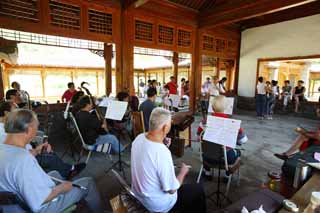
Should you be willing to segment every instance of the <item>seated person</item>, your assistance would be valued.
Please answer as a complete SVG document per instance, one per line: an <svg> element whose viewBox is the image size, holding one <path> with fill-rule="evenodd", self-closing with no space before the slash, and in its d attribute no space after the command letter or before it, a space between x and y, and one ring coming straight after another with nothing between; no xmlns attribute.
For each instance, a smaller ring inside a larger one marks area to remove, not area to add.
<svg viewBox="0 0 320 213"><path fill-rule="evenodd" d="M215 97L214 101L212 103L212 107L213 111L212 116L227 118L229 117L228 115L224 113L225 107L225 96L219 96ZM227 151L227 155L228 165L232 165L236 163L240 159L241 153L239 150L226 147ZM237 144L240 145L244 143L248 140L246 135L244 134L243 129L240 128L238 135L238 137ZM209 168L204 164L204 171L203 175L208 179L212 179L212 176ZM203 131L204 130L203 123L205 122L201 122L198 128L197 133L199 136ZM202 155L203 159L208 162L212 161L209 156ZM228 174L225 175L228 176ZM211 162L214 163L216 162Z"/></svg>
<svg viewBox="0 0 320 213"><path fill-rule="evenodd" d="M11 192L17 195L21 201L25 202L32 212L60 212L81 200L85 199L90 209L94 212L102 212L100 204L100 198L96 188L95 184L91 178L82 178L75 181L73 183L80 185L87 188L87 190L80 189L73 186L71 182L67 181L61 183L57 185L52 181L49 175L60 178L57 172L46 174L41 168L33 155L25 148L36 135L39 123L34 112L22 109L13 111L8 116L5 125L5 130L8 134L4 143L0 145L0 191L6 191Z"/></svg>
<svg viewBox="0 0 320 213"><path fill-rule="evenodd" d="M87 165L84 163L73 165L63 162L53 151L51 145L47 143L40 144L33 149L29 143L26 147L27 151L28 149L32 155L35 156L40 166L47 172L55 170L59 172L62 177L69 180L71 179L81 172ZM0 144L3 144L7 136L4 127L4 123L8 116L10 112L16 109L15 105L10 102L4 102L0 104Z"/></svg>
<svg viewBox="0 0 320 213"><path fill-rule="evenodd" d="M298 108L301 102L305 100L304 94L305 96L306 88L302 85L304 85L304 81L300 80L299 79L298 84L293 90L293 99L295 102L295 112L298 112Z"/></svg>
<svg viewBox="0 0 320 213"><path fill-rule="evenodd" d="M17 91L19 90L13 89L11 89L7 91L5 97L6 101L8 101L12 102L15 106L17 108L19 108L19 106L22 102L20 95L21 94Z"/></svg>
<svg viewBox="0 0 320 213"><path fill-rule="evenodd" d="M111 146L111 150L116 153L123 151L123 147L120 143L120 151L119 148L119 140L113 135L108 133L108 128L106 122L106 120L100 121L95 114L91 114L90 112L93 108L93 105L89 96L83 96L79 101L79 105L80 111L76 115L76 119L81 133L86 144L94 145L97 149L98 145L107 144Z"/></svg>
<svg viewBox="0 0 320 213"><path fill-rule="evenodd" d="M286 160L292 155L298 151L303 151L309 147L313 145L320 145L320 127L317 131L313 132L309 132L302 128L298 127L294 130L298 133L299 133L298 137L296 138L293 144L287 151L282 153L278 153L274 154L277 158L284 160Z"/></svg>
<svg viewBox="0 0 320 213"><path fill-rule="evenodd" d="M156 106L155 107L156 94L156 90L154 88L150 87L147 91L147 97L148 97L140 106L138 110L143 112L143 116L144 120L145 130L148 131L149 127L149 121L150 115L152 111Z"/></svg>
<svg viewBox="0 0 320 213"><path fill-rule="evenodd" d="M186 184L182 185L189 169L184 163L177 177L175 173L172 157L168 148L163 142L171 127L171 114L168 110L161 108L155 108L152 112L150 117L149 132L141 134L133 141L131 153L131 163L132 189L138 199L149 211L156 212L206 212L206 199L202 186L197 184Z"/></svg>

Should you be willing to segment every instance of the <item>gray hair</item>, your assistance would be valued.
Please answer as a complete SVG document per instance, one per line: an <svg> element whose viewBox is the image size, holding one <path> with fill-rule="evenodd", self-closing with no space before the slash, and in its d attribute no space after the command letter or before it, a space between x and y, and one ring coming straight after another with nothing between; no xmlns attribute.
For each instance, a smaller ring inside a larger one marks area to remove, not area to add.
<svg viewBox="0 0 320 213"><path fill-rule="evenodd" d="M27 129L31 123L35 121L38 122L37 116L36 115L33 111L25 109L18 109L9 113L4 126L6 134L7 133L22 133L26 132Z"/></svg>
<svg viewBox="0 0 320 213"><path fill-rule="evenodd" d="M163 126L166 123L170 121L171 121L171 115L170 111L167 110L163 108L157 107L152 112L150 116L149 125L149 129L150 131L158 129L158 128Z"/></svg>

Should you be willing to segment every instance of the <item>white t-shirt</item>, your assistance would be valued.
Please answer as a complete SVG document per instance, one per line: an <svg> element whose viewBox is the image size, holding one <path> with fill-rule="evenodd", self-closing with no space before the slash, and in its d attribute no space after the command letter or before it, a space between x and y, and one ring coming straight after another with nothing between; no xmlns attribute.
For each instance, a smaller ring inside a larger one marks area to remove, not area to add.
<svg viewBox="0 0 320 213"><path fill-rule="evenodd" d="M264 87L266 87L265 83L258 82L257 87L257 94L261 95L265 95L266 93L266 88Z"/></svg>
<svg viewBox="0 0 320 213"><path fill-rule="evenodd" d="M46 173L42 170L34 156L30 154L28 150L14 146L5 144L0 144L0 190L5 191L13 192L21 199L26 202L33 212L36 212L40 210L44 202L47 198L55 186L55 184Z"/></svg>
<svg viewBox="0 0 320 213"><path fill-rule="evenodd" d="M220 92L219 83L215 84L211 84L209 88L209 91L210 95L217 96L219 96Z"/></svg>
<svg viewBox="0 0 320 213"><path fill-rule="evenodd" d="M149 211L156 212L167 212L173 207L177 200L177 191L173 194L168 193L169 190L176 190L181 186L175 175L174 167L171 154L168 148L163 144L153 142L147 139L144 133L138 136L133 142L131 153L131 165L132 185L132 189L138 199Z"/></svg>

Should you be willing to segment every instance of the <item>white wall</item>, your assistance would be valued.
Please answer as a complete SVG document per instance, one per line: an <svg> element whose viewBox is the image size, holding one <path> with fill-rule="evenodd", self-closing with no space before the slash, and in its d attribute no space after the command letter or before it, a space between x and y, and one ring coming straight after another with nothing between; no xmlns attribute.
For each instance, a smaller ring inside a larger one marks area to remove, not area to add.
<svg viewBox="0 0 320 213"><path fill-rule="evenodd" d="M253 97L255 92L256 75L257 67L257 58L264 58L287 57L301 56L320 55L320 15L315 15L307 17L270 25L250 29L242 32L241 48L240 55L239 82L238 92L240 96Z"/></svg>

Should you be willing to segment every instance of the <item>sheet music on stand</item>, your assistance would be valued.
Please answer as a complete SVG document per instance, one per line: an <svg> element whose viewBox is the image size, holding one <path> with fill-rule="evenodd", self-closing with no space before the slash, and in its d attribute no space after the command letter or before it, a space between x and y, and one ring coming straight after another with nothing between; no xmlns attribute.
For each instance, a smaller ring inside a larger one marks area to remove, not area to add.
<svg viewBox="0 0 320 213"><path fill-rule="evenodd" d="M169 97L170 100L171 98L172 102L172 106L176 108L178 108L181 100L181 97L178 95L170 94Z"/></svg>
<svg viewBox="0 0 320 213"><path fill-rule="evenodd" d="M122 120L124 115L127 109L128 103L129 102L121 101L117 101L111 100L108 105L105 117L106 118L108 119L121 121Z"/></svg>
<svg viewBox="0 0 320 213"><path fill-rule="evenodd" d="M208 116L207 119L207 125L203 138L204 140L218 144L233 148L237 147L236 146L237 138L241 123L241 120L237 120L233 119L219 117L213 116Z"/></svg>
<svg viewBox="0 0 320 213"><path fill-rule="evenodd" d="M225 108L224 113L230 115L234 114L233 113L234 101L234 97L225 97ZM212 104L215 97L211 96L209 100L208 114L209 113L213 113Z"/></svg>

